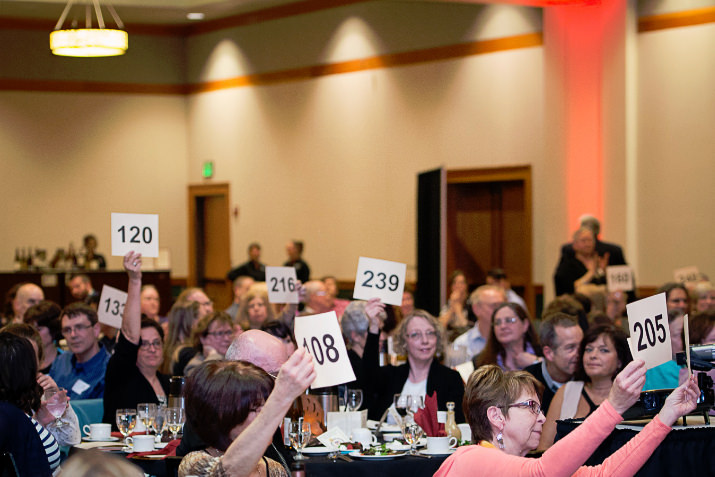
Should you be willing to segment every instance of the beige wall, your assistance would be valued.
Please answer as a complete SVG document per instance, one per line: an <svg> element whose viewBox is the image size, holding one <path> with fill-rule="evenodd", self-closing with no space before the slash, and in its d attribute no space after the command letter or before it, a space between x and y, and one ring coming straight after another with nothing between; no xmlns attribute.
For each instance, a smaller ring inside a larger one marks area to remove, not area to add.
<svg viewBox="0 0 715 477"><path fill-rule="evenodd" d="M216 163L215 181L230 182L232 201L241 211L232 221L232 262L243 261L248 242L261 241L268 264L283 262L285 241L294 237L306 240L306 258L317 275L330 273L346 279L353 277L358 255L405 261L414 277L415 241L416 173L442 165L450 169L531 164L534 178L534 282L550 285L560 243L568 239L571 227L565 221L563 172L549 150L550 125L544 123L549 97L545 92L543 48L535 47L401 67L378 69L265 86L244 87L184 96L14 92L0 91L0 188L5 205L0 212L0 269L10 268L15 247L33 245L55 250L91 231L98 235L102 251L109 255L109 212L118 211L160 213L161 245L171 250L175 277L188 274L186 185L201 182L200 163L210 159ZM0 78L80 79L150 84L172 84L223 79L250 74L541 31L540 11L514 7L394 2L370 2L182 39L168 37L132 36L130 52L124 59L82 60L52 58L47 51L3 49ZM637 34L637 191L631 204L637 211L637 251L625 250L638 264L638 283L656 286L670 278L673 267L695 264L713 277L715 260L707 253L714 231L708 186L713 183L715 146L709 136L715 119L712 54L715 24ZM624 167L617 163L609 172L604 237L624 244L631 239L624 209L612 200L625 196ZM46 32L24 32L38 45L46 45ZM616 86L605 94L612 101L624 92ZM12 42L18 36L3 30L2 39Z"/></svg>

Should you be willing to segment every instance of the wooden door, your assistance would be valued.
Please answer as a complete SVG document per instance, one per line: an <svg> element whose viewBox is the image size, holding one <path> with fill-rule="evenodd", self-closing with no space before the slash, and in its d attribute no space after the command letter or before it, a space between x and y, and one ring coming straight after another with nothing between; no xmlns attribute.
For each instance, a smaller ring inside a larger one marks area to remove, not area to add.
<svg viewBox="0 0 715 477"><path fill-rule="evenodd" d="M189 185L189 271L188 285L201 287L214 302L214 310L223 310L231 304L233 297L231 286L226 278L226 274L230 268L229 184L212 184L210 185Z"/></svg>

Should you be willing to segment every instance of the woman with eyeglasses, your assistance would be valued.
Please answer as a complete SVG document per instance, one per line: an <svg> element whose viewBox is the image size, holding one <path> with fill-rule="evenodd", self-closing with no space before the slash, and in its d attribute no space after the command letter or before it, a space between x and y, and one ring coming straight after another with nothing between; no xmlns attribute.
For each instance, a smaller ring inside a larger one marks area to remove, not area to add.
<svg viewBox="0 0 715 477"><path fill-rule="evenodd" d="M434 477L490 476L499 477L514 475L561 477L572 476L605 476L622 477L634 475L668 433L677 419L695 409L699 393L695 380L689 380L674 391L667 399L658 416L625 445L598 466L586 467L582 465L622 419L622 414L638 400L645 378L645 365L643 361L637 361L629 364L616 378L607 398L592 415L573 431L555 444L538 459L526 458L526 454L537 447L545 418L540 406L541 383L525 371L504 371L496 365L486 365L473 372L468 381L463 405L472 433L472 440L476 445L462 446L443 463Z"/></svg>
<svg viewBox="0 0 715 477"><path fill-rule="evenodd" d="M497 306L492 314L492 323L490 335L483 351L473 359L475 369L487 364L496 364L506 371L511 370L520 370L539 361L542 353L535 330L528 314L522 307L514 303L504 303Z"/></svg>
<svg viewBox="0 0 715 477"><path fill-rule="evenodd" d="M236 334L236 328L242 333L241 327L234 327L231 317L226 312L218 311L209 314L201 318L192 331L191 340L193 348L197 350L197 354L193 357L185 367L184 374L188 376L195 368L205 361L216 360L223 359Z"/></svg>
<svg viewBox="0 0 715 477"><path fill-rule="evenodd" d="M435 317L423 310L417 309L402 319L393 337L395 350L399 354L407 356L407 363L400 366L387 365L379 367L379 338L381 323L380 318L384 305L377 299L371 299L364 309L370 321L363 356L364 374L372 378L367 380L368 402L372 402L368 411L369 418L379 420L384 412L393 402L395 394L427 396L437 391L438 405L440 410L446 410L446 402L461 403L464 393L464 385L459 373L439 363L436 357L443 351L443 342L444 330ZM454 413L458 422L465 422L461 409L457 408Z"/></svg>
<svg viewBox="0 0 715 477"><path fill-rule="evenodd" d="M120 335L113 354L108 363L105 376L104 409L103 422L111 424L116 431L116 409L136 408L139 403L165 404L167 400L169 385L169 376L157 372L163 360L163 330L156 321L146 318L142 319L140 308L141 280L141 255L130 251L124 258L124 268L128 274L128 292L124 310Z"/></svg>

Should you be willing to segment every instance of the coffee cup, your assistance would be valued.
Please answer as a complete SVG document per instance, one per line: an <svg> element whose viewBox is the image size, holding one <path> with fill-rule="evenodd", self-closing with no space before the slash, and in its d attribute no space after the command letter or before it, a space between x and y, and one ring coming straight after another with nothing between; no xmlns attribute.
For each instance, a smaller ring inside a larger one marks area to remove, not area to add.
<svg viewBox="0 0 715 477"><path fill-rule="evenodd" d="M446 454L456 447L458 442L456 437L450 436L452 437L427 437L427 449L428 453L435 454Z"/></svg>
<svg viewBox="0 0 715 477"><path fill-rule="evenodd" d="M88 438L92 440L108 440L111 436L111 425L104 423L95 423L91 424L85 424L83 427L83 431Z"/></svg>
<svg viewBox="0 0 715 477"><path fill-rule="evenodd" d="M355 428L352 432L353 441L361 443L363 449L368 449L372 443L377 443L377 438L373 435L369 429L365 428Z"/></svg>
<svg viewBox="0 0 715 477"><path fill-rule="evenodd" d="M155 438L153 435L137 435L126 438L127 443L133 446L132 452L148 452L154 450Z"/></svg>
<svg viewBox="0 0 715 477"><path fill-rule="evenodd" d="M461 440L471 442L471 437L472 433L469 424L466 423L462 423L457 425L461 433Z"/></svg>

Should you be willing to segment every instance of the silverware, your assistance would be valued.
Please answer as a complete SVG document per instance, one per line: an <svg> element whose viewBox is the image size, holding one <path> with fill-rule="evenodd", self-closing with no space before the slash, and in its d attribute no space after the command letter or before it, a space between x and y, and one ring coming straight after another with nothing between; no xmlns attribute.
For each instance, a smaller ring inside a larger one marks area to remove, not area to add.
<svg viewBox="0 0 715 477"><path fill-rule="evenodd" d="M343 460L347 462L354 462L352 461L354 460L347 456L342 454L338 454L337 457L338 458Z"/></svg>
<svg viewBox="0 0 715 477"><path fill-rule="evenodd" d="M433 457L429 455L425 455L420 453L416 453L414 454L407 454L413 456L418 457L430 459Z"/></svg>

